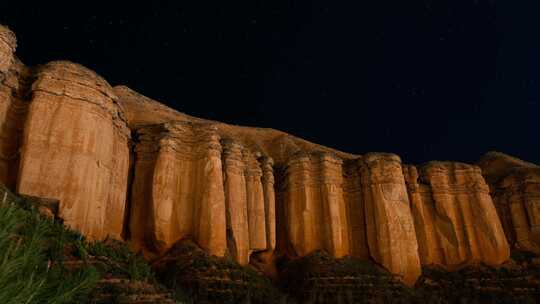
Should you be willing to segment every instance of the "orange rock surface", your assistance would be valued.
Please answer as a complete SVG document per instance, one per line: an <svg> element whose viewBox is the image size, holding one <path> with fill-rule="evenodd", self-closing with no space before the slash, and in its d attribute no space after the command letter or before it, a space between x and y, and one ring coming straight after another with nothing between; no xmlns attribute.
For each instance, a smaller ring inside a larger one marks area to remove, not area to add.
<svg viewBox="0 0 540 304"><path fill-rule="evenodd" d="M15 35L8 29L0 25L0 181L13 189L15 188L20 157L19 152L22 140L22 132L28 106L27 93L28 87L29 69L24 66L14 55L16 44Z"/></svg>
<svg viewBox="0 0 540 304"><path fill-rule="evenodd" d="M286 185L283 205L286 206L285 214L288 239L294 250L294 254L298 256L304 256L316 250L325 249L334 257L341 257L350 253L347 217L342 185L342 161L333 155L326 153L312 154L298 153L291 158L286 170Z"/></svg>
<svg viewBox="0 0 540 304"><path fill-rule="evenodd" d="M119 102L123 108L130 128L135 129L140 126L175 121L198 123L205 125L211 125L216 128L217 134L222 138L229 139L233 139L247 149L272 158L275 166L285 166L291 156L296 152L303 151L319 151L332 153L341 158L346 159L352 159L359 156L343 152L307 141L281 131L268 128L247 127L227 124L215 121L193 117L177 111L138 93L125 86L115 86L114 91L119 98Z"/></svg>
<svg viewBox="0 0 540 304"><path fill-rule="evenodd" d="M178 122L153 125L137 129L136 159L132 192L131 213L129 226L131 235L131 240L136 248L147 249L156 253L162 253L177 241L183 238L192 238L203 248L213 255L223 256L226 249L226 230L225 205L220 144L219 137L212 128L204 128L196 124Z"/></svg>
<svg viewBox="0 0 540 304"><path fill-rule="evenodd" d="M506 236L513 246L540 253L540 168L495 152L487 155L480 163L480 167L458 163L433 162L421 167L402 166L399 156L385 153L350 154L312 143L277 130L237 126L186 115L123 86L112 87L93 71L71 62L54 62L28 69L14 55L16 40L12 32L0 25L0 181L22 194L59 201L58 215L67 224L93 239L109 237L127 240L135 250L141 250L150 258L157 258L180 240L189 239L214 256L230 256L240 264L257 263L275 273L274 261L281 256L295 259L323 249L334 259L349 255L374 261L402 278L405 283L413 284L419 275L422 264L436 264L451 268L470 263L482 262L498 266L509 258Z"/></svg>
<svg viewBox="0 0 540 304"><path fill-rule="evenodd" d="M445 162L431 162L418 169L413 166L408 166L404 169L409 193L419 246L419 251L422 264L428 265L433 264L444 266L451 269L468 264L481 262L491 265L498 265L509 259L509 249L502 226L498 217L487 186L478 167L461 163Z"/></svg>
<svg viewBox="0 0 540 304"><path fill-rule="evenodd" d="M16 39L15 34L6 27L0 25L0 73L6 74L14 62L14 54L16 47Z"/></svg>
<svg viewBox="0 0 540 304"><path fill-rule="evenodd" d="M32 86L32 97L25 122L17 189L22 194L46 198L56 199L60 201L59 215L67 224L91 238L99 239L108 236L121 239L126 199L129 156L128 142L130 135L111 87L98 75L82 66L67 62L52 62L39 68L35 75L36 79Z"/></svg>
<svg viewBox="0 0 540 304"><path fill-rule="evenodd" d="M361 168L361 175L362 189L365 208L366 232L370 255L373 259L394 273L400 275L406 283L413 284L421 273L417 239L401 165L401 161L398 155L382 153L369 153L363 157Z"/></svg>
<svg viewBox="0 0 540 304"><path fill-rule="evenodd" d="M479 165L482 169L484 175L490 186L492 196L503 224L509 243L519 249L529 251L540 254L540 167L538 166L498 152L490 152L483 156L479 162Z"/></svg>

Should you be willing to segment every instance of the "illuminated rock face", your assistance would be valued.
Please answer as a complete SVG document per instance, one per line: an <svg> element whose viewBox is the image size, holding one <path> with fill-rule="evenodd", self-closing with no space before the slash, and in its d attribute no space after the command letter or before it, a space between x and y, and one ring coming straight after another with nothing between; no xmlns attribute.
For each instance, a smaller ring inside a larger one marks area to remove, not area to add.
<svg viewBox="0 0 540 304"><path fill-rule="evenodd" d="M366 232L370 255L374 260L382 265L392 272L401 276L406 283L413 284L421 273L418 251L418 245L414 227L413 219L410 209L400 158L392 154L376 153L365 155L362 161L361 172L362 189L365 207Z"/></svg>
<svg viewBox="0 0 540 304"><path fill-rule="evenodd" d="M212 255L221 256L225 255L227 249L234 259L243 265L249 263L250 254L257 251L272 250L275 245L275 214L271 159L261 157L231 140L220 140L213 125L177 122L146 126L137 130L136 159L131 208L130 225L131 240L135 248L142 249L150 255L162 253L178 241L185 238L191 238Z"/></svg>
<svg viewBox="0 0 540 304"><path fill-rule="evenodd" d="M305 256L317 250L324 250L336 258L348 255L373 259L394 273L400 275L406 283L413 284L420 274L420 263L418 255L418 247L404 179L399 157L391 154L373 153L345 163L334 155L326 153L298 153L292 157L286 169L285 180L281 206L285 208L283 221L286 228L287 248L291 248L295 256Z"/></svg>
<svg viewBox="0 0 540 304"><path fill-rule="evenodd" d="M183 123L167 123L137 129L138 142L136 146L136 157L131 207L130 226L131 240L136 248L141 248L154 253L162 253L178 240L190 237L211 254L221 256L225 254L226 244L225 199L224 195L221 156L221 145L214 129Z"/></svg>
<svg viewBox="0 0 540 304"><path fill-rule="evenodd" d="M13 32L12 32L7 28L1 25L0 26L0 73L6 74L14 62L14 54L16 47L16 38Z"/></svg>
<svg viewBox="0 0 540 304"><path fill-rule="evenodd" d="M25 94L28 88L29 71L22 63L15 58L13 53L16 46L16 42L15 35L8 29L0 25L0 181L12 189L15 189L20 158L19 151L22 140L22 132L28 106L28 101Z"/></svg>
<svg viewBox="0 0 540 304"><path fill-rule="evenodd" d="M224 151L223 156L224 167L223 171L227 219L228 248L233 257L241 264L248 264L251 252L273 250L275 246L275 199L273 185L274 181L270 158L263 157L246 149L241 145L230 140L223 140Z"/></svg>
<svg viewBox="0 0 540 304"><path fill-rule="evenodd" d="M325 250L331 257L338 258L349 255L374 261L412 285L420 273L420 265L435 264L452 269L460 265L481 262L497 266L508 259L509 249L506 238L517 248L540 253L540 167L497 153L488 153L477 166L446 162L433 162L421 167L402 166L399 156L383 153L371 153L361 156L338 151L309 142L277 130L236 126L193 117L176 111L122 86L113 88L95 73L79 65L67 62L52 62L33 69L25 67L14 55L16 38L7 28L0 26L0 181L22 194L59 201L58 215L64 222L92 239L122 238L151 258L158 257L182 239L191 239L210 254L218 256L229 255L240 264L256 264L270 273L278 270L272 263L281 256L292 258L304 257L318 250Z"/></svg>
<svg viewBox="0 0 540 304"><path fill-rule="evenodd" d="M522 161L504 154L495 152L491 152L483 156L479 163L482 168L484 176L490 185L491 190L491 194L503 225L509 243L518 249L532 252L540 254L540 167L536 165Z"/></svg>
<svg viewBox="0 0 540 304"><path fill-rule="evenodd" d="M357 159L353 160L345 161L343 168L343 190L347 216L348 225L349 245L350 255L356 257L368 259L370 255L368 247L366 227L365 208L361 179L361 171L362 161Z"/></svg>
<svg viewBox="0 0 540 304"><path fill-rule="evenodd" d="M296 256L304 256L316 250L323 249L327 251L334 257L341 257L350 253L349 244L349 232L347 220L346 207L343 192L342 161L331 154L324 153L311 155L300 153L290 159L286 172L285 204L286 208L285 213L288 238Z"/></svg>
<svg viewBox="0 0 540 304"><path fill-rule="evenodd" d="M430 162L419 169L413 166L404 168L415 223L420 255L422 264L428 265L433 264L444 266L451 269L468 264L481 262L491 265L498 265L506 261L509 257L509 247L501 224L489 193L489 189L482 176L480 168L467 164L448 162Z"/></svg>
<svg viewBox="0 0 540 304"><path fill-rule="evenodd" d="M52 62L40 68L35 75L36 79L32 86L32 98L25 123L17 190L22 194L60 200L59 215L68 226L78 230L93 240L106 237L121 238L126 200L129 153L128 143L130 136L121 112L111 88L105 81L93 72L81 66L67 62Z"/></svg>

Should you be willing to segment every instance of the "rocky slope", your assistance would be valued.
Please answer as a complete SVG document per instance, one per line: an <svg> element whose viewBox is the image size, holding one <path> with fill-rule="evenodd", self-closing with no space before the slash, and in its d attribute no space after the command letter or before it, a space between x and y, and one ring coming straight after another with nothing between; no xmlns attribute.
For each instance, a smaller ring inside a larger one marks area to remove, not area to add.
<svg viewBox="0 0 540 304"><path fill-rule="evenodd" d="M279 275L275 262L281 258L296 260L321 250L333 258L351 257L376 263L395 275L408 285L413 285L427 264L450 270L478 263L497 266L508 261L511 248L539 253L540 239L540 171L539 167L501 154L489 153L476 165L453 162L433 162L420 166L402 164L399 156L387 153L349 154L318 145L276 130L236 126L188 116L123 86L112 87L96 73L74 63L58 61L31 68L25 67L14 55L16 44L15 35L5 27L0 28L0 180L19 193L59 201L59 215L66 224L93 239L113 238L125 240L151 260L162 258L179 241L189 239L210 255L231 258L241 265L254 265L271 277Z"/></svg>

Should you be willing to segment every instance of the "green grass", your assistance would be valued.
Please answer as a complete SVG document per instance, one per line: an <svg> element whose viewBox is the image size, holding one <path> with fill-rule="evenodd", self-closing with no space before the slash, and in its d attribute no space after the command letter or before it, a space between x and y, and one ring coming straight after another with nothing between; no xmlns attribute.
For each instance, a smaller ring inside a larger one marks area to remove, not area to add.
<svg viewBox="0 0 540 304"><path fill-rule="evenodd" d="M0 304L18 303L86 303L96 289L97 283L102 275L116 275L136 281L148 281L155 285L156 281L150 266L140 254L133 253L124 242L112 240L89 242L81 234L68 228L61 223L39 215L31 202L13 194L0 183ZM79 260L84 262L80 268L75 269L65 266L66 260Z"/></svg>
<svg viewBox="0 0 540 304"><path fill-rule="evenodd" d="M62 267L64 243L82 238L77 234L70 231L60 224L40 216L35 210L22 208L24 201L13 199L5 202L0 208L0 303L80 303L85 301L99 279L99 274L95 268L89 267L75 271L69 271Z"/></svg>
<svg viewBox="0 0 540 304"><path fill-rule="evenodd" d="M81 251L86 250L88 255L106 257L109 259L107 271L129 277L131 280L146 281L151 281L152 283L156 283L153 272L150 266L141 254L136 254L123 242L112 240L94 242L81 244Z"/></svg>

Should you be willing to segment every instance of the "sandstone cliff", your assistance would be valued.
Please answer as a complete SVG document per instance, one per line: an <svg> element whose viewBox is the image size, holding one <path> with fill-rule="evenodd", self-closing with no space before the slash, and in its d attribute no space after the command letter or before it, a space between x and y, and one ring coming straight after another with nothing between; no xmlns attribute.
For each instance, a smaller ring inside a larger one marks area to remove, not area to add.
<svg viewBox="0 0 540 304"><path fill-rule="evenodd" d="M30 80L30 71L13 55L16 47L16 39L14 34L8 29L0 25L0 181L13 189L16 184L20 157L19 150L22 140L22 131L29 103L27 93Z"/></svg>
<svg viewBox="0 0 540 304"><path fill-rule="evenodd" d="M137 130L138 142L136 146L136 156L131 209L130 226L131 238L136 248L145 247L158 253L170 248L177 240L190 237L211 254L220 256L224 255L226 247L225 222L225 203L221 159L221 148L218 137L212 128L202 128L196 125L178 122L143 127Z"/></svg>
<svg viewBox="0 0 540 304"><path fill-rule="evenodd" d="M482 177L480 168L462 163L442 162L431 162L418 169L413 166L405 167L405 172L422 263L426 265L432 264L446 266L451 269L468 264L481 262L491 265L500 265L509 258L509 248L501 225L489 193L489 189Z"/></svg>
<svg viewBox="0 0 540 304"><path fill-rule="evenodd" d="M309 142L277 130L237 126L193 117L179 112L123 86L112 87L93 71L71 62L53 62L29 69L14 56L15 36L6 28L0 26L0 181L22 194L59 200L59 218L92 239L112 238L123 239L152 259L160 257L181 240L192 240L209 254L220 257L229 256L241 265L260 263L270 273L277 258L294 260L322 250L334 259L348 256L376 263L413 285L424 265L434 264L452 270L466 265L480 263L499 265L509 259L509 244L524 250L539 252L540 214L536 201L540 188L540 167L497 154L489 154L476 166L451 162L432 162L421 166L403 165L397 155L385 153L349 154Z"/></svg>
<svg viewBox="0 0 540 304"><path fill-rule="evenodd" d="M93 238L99 239L108 236L121 239L126 198L129 155L128 142L130 135L112 89L107 82L93 72L81 66L67 62L51 62L37 69L31 91L32 96L29 106L25 124L18 178L17 191L22 194L60 200L59 216L70 226Z"/></svg>
<svg viewBox="0 0 540 304"><path fill-rule="evenodd" d="M493 152L489 152L480 159L479 164L484 175L490 186L491 194L505 230L507 239L510 244L518 249L529 251L540 254L540 167L534 164L528 163L501 153Z"/></svg>

